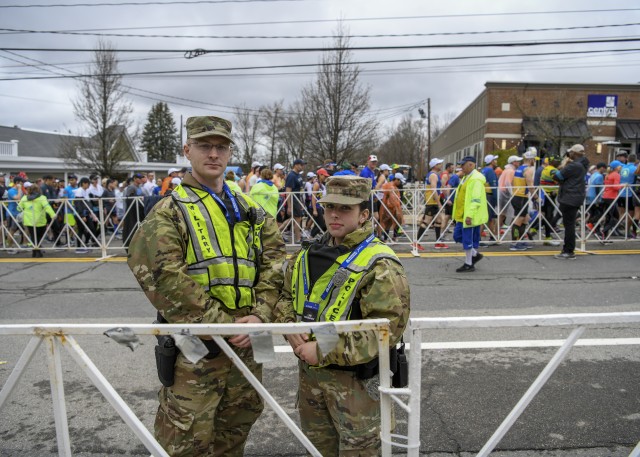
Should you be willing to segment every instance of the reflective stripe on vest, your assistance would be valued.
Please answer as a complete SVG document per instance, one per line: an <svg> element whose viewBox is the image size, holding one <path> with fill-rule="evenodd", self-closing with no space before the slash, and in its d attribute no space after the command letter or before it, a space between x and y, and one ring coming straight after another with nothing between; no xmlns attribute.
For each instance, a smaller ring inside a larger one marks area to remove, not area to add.
<svg viewBox="0 0 640 457"><path fill-rule="evenodd" d="M251 306L253 302L253 287L258 280L259 258L262 250L261 241L261 233L264 223L264 217L259 223L251 224L249 219L229 225L222 210L209 193L201 189L179 185L172 193L172 197L184 215L189 234L186 259L188 267L187 274L205 289L211 297L222 303L229 309L234 309ZM248 216L251 209L263 211L257 204L245 196L234 194L239 204Z"/></svg>
<svg viewBox="0 0 640 457"><path fill-rule="evenodd" d="M301 262L303 256L308 256L308 249L301 252L295 262L292 274L292 285L293 307L300 321L306 300L319 304L317 321L344 321L350 318L355 293L363 277L372 267L376 261L382 258L389 258L399 263L397 256L389 247L382 244L377 238L357 256L347 268L350 274L342 286L333 288L325 300L320 297L341 263L348 257L351 252L339 256L329 269L316 281L308 297L305 297L302 277ZM308 263L306 260L307 276L309 278Z"/></svg>

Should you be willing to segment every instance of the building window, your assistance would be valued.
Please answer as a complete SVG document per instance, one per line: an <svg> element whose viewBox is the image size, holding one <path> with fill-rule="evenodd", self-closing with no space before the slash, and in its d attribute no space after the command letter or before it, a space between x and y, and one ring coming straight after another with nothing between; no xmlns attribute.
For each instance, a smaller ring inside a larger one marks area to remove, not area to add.
<svg viewBox="0 0 640 457"><path fill-rule="evenodd" d="M505 112L509 112L510 110L510 103L502 103L502 111Z"/></svg>

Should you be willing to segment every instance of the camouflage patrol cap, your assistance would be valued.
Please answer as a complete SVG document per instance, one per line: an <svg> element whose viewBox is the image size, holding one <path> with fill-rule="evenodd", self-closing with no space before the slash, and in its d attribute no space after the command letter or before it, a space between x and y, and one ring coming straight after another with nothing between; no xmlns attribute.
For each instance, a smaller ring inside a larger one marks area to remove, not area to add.
<svg viewBox="0 0 640 457"><path fill-rule="evenodd" d="M231 135L232 125L230 121L222 118L211 116L198 116L194 117L189 117L186 122L187 138L192 139L196 139L211 136L220 136L227 139L233 143L233 140Z"/></svg>
<svg viewBox="0 0 640 457"><path fill-rule="evenodd" d="M371 179L347 175L329 177L326 182L326 195L318 201L321 203L328 203L352 205L360 204L361 202L369 200L371 188Z"/></svg>

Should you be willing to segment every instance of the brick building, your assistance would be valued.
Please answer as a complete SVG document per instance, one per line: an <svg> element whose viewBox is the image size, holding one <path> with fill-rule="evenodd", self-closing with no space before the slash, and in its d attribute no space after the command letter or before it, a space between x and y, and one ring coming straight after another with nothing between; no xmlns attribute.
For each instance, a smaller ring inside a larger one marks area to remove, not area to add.
<svg viewBox="0 0 640 457"><path fill-rule="evenodd" d="M601 161L609 162L620 148L632 152L638 152L640 144L640 85L522 83L486 82L484 91L433 141L431 157L443 158L447 162L455 162L466 155L475 155L480 161L486 154L495 154L507 149L516 148L520 153L530 146L536 146L541 154L552 153L563 154L572 144L580 143L585 146L589 160L593 163Z"/></svg>

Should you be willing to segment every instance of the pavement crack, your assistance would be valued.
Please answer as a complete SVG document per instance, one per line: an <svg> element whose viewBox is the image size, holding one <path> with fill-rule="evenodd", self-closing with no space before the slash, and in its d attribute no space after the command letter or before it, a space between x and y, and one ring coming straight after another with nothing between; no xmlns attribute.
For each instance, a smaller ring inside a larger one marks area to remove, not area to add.
<svg viewBox="0 0 640 457"><path fill-rule="evenodd" d="M453 432L449 428L442 413L437 410L434 405L438 404L438 402L432 398L434 395L435 389L439 385L428 383L425 387L427 394L424 403L426 404L425 411L432 411L433 416L440 425L443 432L446 437L454 446L453 455L460 457L462 450L460 444L455 437Z"/></svg>
<svg viewBox="0 0 640 457"><path fill-rule="evenodd" d="M98 264L91 266L87 269L75 272L68 275L43 284L38 287L44 289L45 289L51 286L67 280L72 278L81 274L90 273L96 270L102 266L99 262Z"/></svg>

